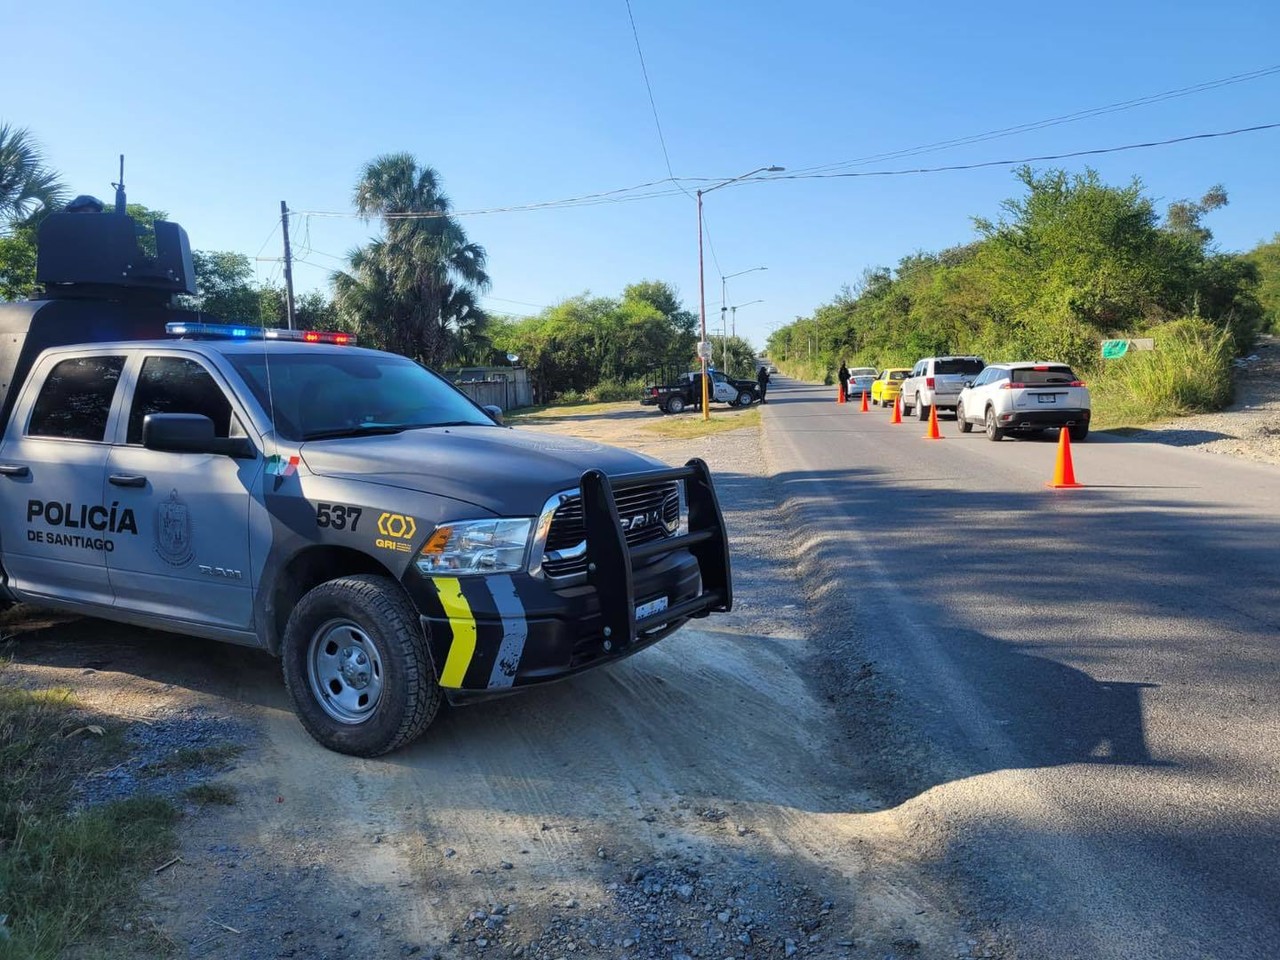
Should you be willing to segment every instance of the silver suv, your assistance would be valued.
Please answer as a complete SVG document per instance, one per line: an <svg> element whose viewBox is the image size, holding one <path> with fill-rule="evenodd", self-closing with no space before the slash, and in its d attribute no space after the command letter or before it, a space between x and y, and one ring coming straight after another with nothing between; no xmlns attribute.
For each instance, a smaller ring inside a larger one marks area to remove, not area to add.
<svg viewBox="0 0 1280 960"><path fill-rule="evenodd" d="M914 409L919 420L923 421L929 418L930 408L936 406L939 411L955 411L958 398L963 387L984 369L985 363L981 357L970 356L949 356L925 358L917 362L911 373L901 386L901 398L903 413L910 414Z"/></svg>
<svg viewBox="0 0 1280 960"><path fill-rule="evenodd" d="M1091 402L1088 388L1067 365L1059 363L1022 362L993 364L982 371L972 383L961 392L956 410L960 431L969 433L975 424L983 424L989 440L996 441L1012 430L1028 432L1067 426L1072 441L1083 441L1087 438L1091 415Z"/></svg>

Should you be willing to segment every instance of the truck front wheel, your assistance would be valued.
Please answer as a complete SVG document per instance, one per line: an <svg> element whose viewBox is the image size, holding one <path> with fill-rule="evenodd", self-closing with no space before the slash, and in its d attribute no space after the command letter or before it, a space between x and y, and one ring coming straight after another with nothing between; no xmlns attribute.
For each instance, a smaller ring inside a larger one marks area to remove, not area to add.
<svg viewBox="0 0 1280 960"><path fill-rule="evenodd" d="M315 740L336 752L365 757L379 756L411 742L425 730L437 711L442 696L431 667L417 614L397 583L383 576L357 575L322 583L302 597L287 622L282 645L284 679L300 721Z"/></svg>

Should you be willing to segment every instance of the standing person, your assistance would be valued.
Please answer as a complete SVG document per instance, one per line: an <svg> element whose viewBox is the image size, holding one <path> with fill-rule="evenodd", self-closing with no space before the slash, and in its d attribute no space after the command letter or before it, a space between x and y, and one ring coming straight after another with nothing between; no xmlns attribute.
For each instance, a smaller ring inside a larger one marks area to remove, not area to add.
<svg viewBox="0 0 1280 960"><path fill-rule="evenodd" d="M844 360L842 360L838 373L838 377L841 387L842 396L848 396L848 383L850 379L850 372Z"/></svg>
<svg viewBox="0 0 1280 960"><path fill-rule="evenodd" d="M767 403L766 397L768 385L770 381L770 376L767 369L764 365L758 365L757 380L761 403Z"/></svg>

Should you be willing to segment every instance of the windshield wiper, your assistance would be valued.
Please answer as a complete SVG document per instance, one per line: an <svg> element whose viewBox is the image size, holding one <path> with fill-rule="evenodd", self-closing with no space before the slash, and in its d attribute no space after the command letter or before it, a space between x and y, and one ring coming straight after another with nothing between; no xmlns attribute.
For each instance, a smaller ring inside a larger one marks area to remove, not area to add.
<svg viewBox="0 0 1280 960"><path fill-rule="evenodd" d="M410 427L406 425L368 424L360 426L307 433L303 437L303 441L345 438L361 436L399 434Z"/></svg>
<svg viewBox="0 0 1280 960"><path fill-rule="evenodd" d="M494 426L493 422L456 420L451 421L417 425L424 428L464 426Z"/></svg>

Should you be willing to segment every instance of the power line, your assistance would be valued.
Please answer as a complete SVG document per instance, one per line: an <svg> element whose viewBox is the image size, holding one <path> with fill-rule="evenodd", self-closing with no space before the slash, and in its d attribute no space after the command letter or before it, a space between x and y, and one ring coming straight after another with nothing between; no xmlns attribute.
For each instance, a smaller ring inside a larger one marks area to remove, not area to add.
<svg viewBox="0 0 1280 960"><path fill-rule="evenodd" d="M941 166L890 170L837 172L797 172L754 178L726 184L727 189L779 180L882 177L954 171L1013 165L1127 151L1237 135L1275 129L1280 123L1271 123L1223 131L1195 134L1162 140L1036 156ZM684 187L659 189L668 184L691 183L723 183L724 177L679 177L650 181L633 186L556 200L459 211L439 212L390 213L382 216L386 219L429 219L443 217L460 217L571 208L609 203L633 202L679 195ZM353 211L291 211L305 217L352 218L364 219L363 215ZM816 171L823 168L807 168Z"/></svg>
<svg viewBox="0 0 1280 960"><path fill-rule="evenodd" d="M676 176L673 171L652 88L630 0L625 0L634 40L642 71L643 76L651 107L654 121L669 177L674 181Z"/></svg>
<svg viewBox="0 0 1280 960"><path fill-rule="evenodd" d="M1231 136L1280 128L1280 123L1271 123L1225 131L1195 134L1162 140L1036 156L1005 160L996 160L932 167L895 170L783 174L748 182L761 182L767 180L790 180L836 178L857 178L899 176L975 169L1000 166L1009 166L1121 152Z"/></svg>
<svg viewBox="0 0 1280 960"><path fill-rule="evenodd" d="M900 150L846 161L796 169L793 173L804 174L862 165L882 160L894 159L992 140L1135 108L1280 74L1280 64L1231 76L1128 100L964 137L934 142Z"/></svg>

